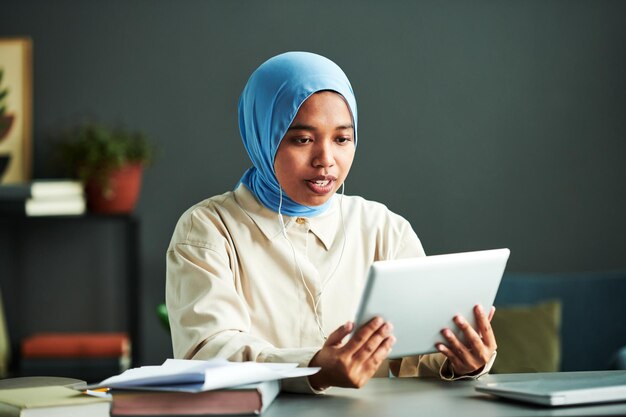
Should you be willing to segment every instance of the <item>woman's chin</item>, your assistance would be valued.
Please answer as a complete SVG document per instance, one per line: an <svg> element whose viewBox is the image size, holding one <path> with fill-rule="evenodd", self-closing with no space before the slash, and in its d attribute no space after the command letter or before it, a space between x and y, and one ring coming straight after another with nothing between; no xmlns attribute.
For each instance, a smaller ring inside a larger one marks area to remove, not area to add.
<svg viewBox="0 0 626 417"><path fill-rule="evenodd" d="M309 207L316 207L321 206L328 202L335 193L333 192L322 196L318 195L314 196L308 196L305 198L294 200L299 204Z"/></svg>

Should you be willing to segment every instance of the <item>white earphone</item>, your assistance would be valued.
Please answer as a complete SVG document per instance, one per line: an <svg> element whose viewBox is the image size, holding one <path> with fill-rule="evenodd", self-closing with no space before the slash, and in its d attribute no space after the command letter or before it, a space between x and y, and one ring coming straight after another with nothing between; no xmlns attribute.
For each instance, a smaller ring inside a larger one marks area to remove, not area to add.
<svg viewBox="0 0 626 417"><path fill-rule="evenodd" d="M302 270L297 259L295 248L287 235L285 224L281 212L283 196L282 187L280 187L280 198L278 210L278 216L282 229L283 236L286 240L291 248L295 264L299 272L301 280L306 290L312 301L316 322L321 335L324 340L327 340L327 336L324 331L318 311L318 307L323 293L326 287L333 277L341 262L344 252L346 244L346 232L343 214L342 204L345 188L345 181L342 185L339 206L340 204L340 213L343 235L343 239L342 246L339 258L335 266L329 276L323 281L319 291L315 297L305 282Z"/></svg>

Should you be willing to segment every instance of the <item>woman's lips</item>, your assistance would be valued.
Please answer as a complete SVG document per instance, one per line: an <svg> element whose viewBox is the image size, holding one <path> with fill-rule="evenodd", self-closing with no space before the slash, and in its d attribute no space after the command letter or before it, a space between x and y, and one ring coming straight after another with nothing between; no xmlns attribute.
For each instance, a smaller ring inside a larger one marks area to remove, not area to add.
<svg viewBox="0 0 626 417"><path fill-rule="evenodd" d="M306 183L310 190L317 194L324 195L329 193L334 190L335 178L327 178L325 179L317 179L307 180Z"/></svg>

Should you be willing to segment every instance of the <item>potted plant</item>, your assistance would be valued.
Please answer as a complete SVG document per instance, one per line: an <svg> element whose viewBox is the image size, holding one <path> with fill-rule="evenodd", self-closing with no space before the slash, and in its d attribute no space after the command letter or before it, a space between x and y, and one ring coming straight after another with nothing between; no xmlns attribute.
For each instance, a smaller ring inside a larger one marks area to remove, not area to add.
<svg viewBox="0 0 626 417"><path fill-rule="evenodd" d="M4 72L2 68L0 68L0 142L7 137L13 123L15 115L7 113L7 99L9 92L8 87L2 87L2 83Z"/></svg>
<svg viewBox="0 0 626 417"><path fill-rule="evenodd" d="M0 67L0 142L2 142L8 135L14 120L14 115L10 114L7 114L7 97L9 93L8 87L2 87L2 81L4 73L3 69ZM0 181L1 181L8 166L11 159L11 154L0 154Z"/></svg>
<svg viewBox="0 0 626 417"><path fill-rule="evenodd" d="M109 127L99 124L88 123L79 126L63 134L59 138L58 147L61 159L71 175L80 179L85 185L85 190L88 206L91 211L99 213L127 213L132 212L138 199L141 183L143 168L151 163L154 153L154 148L145 135L139 132L134 132L122 127Z"/></svg>

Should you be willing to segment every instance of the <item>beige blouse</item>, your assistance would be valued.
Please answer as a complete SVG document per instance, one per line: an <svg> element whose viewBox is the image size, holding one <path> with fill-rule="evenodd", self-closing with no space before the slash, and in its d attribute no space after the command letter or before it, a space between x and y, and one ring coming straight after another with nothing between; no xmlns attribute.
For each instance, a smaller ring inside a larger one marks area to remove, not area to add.
<svg viewBox="0 0 626 417"><path fill-rule="evenodd" d="M330 208L323 214L311 218L283 216L288 240L284 235L277 213L264 207L245 186L240 185L237 190L207 199L192 207L182 215L176 227L167 252L166 302L169 314L174 354L175 358L200 359L223 357L233 361L294 362L306 367L325 340L317 323L313 299L319 297L316 314L326 336L347 321L354 319L368 269L372 261L425 256L421 243L407 221L387 209L384 205L352 196L336 196ZM445 358L440 353L409 358L391 365L399 375L440 375ZM303 392L312 391L305 377L283 380L283 389Z"/></svg>

